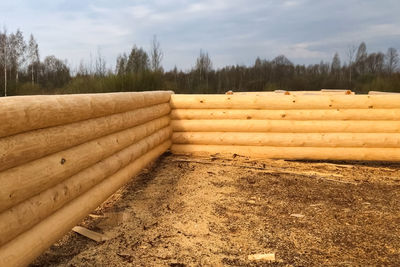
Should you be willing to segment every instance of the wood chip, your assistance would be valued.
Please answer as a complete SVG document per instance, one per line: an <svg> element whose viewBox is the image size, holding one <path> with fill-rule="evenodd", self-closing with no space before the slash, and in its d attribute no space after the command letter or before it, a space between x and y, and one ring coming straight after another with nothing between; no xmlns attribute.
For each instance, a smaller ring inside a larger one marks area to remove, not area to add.
<svg viewBox="0 0 400 267"><path fill-rule="evenodd" d="M275 261L275 253L269 253L267 254L256 254L248 255L248 260L253 261Z"/></svg>
<svg viewBox="0 0 400 267"><path fill-rule="evenodd" d="M109 237L103 234L95 232L83 227L79 226L76 226L71 230L86 237L97 242L105 241L109 239Z"/></svg>
<svg viewBox="0 0 400 267"><path fill-rule="evenodd" d="M302 214L290 214L291 217L302 218L306 216Z"/></svg>

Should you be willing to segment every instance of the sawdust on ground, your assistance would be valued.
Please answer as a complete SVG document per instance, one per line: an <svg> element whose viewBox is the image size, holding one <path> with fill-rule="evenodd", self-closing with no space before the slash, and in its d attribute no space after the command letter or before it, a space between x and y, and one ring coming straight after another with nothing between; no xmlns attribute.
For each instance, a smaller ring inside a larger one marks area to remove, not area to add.
<svg viewBox="0 0 400 267"><path fill-rule="evenodd" d="M151 167L135 178L83 221L81 225L110 237L108 241L98 243L73 232L68 233L34 262L32 266L250 266L270 265L277 266L344 265L383 265L400 266L400 164L391 164L350 162L332 163L309 161L253 160L238 156L227 158L215 156L197 158L165 154ZM250 261L247 255L273 252L277 259L273 262Z"/></svg>

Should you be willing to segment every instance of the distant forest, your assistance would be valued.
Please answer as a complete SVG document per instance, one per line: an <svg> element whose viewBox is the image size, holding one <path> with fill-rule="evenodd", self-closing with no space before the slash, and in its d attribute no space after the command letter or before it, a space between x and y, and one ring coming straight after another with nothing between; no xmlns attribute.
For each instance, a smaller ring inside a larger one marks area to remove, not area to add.
<svg viewBox="0 0 400 267"><path fill-rule="evenodd" d="M236 91L310 90L331 89L350 89L358 93L365 93L371 90L400 92L400 64L397 49L390 47L385 53L381 52L368 53L366 45L363 41L359 46L349 47L343 61L336 52L331 62L322 62L318 64L304 65L296 65L283 55L279 55L272 60L257 58L252 66L235 65L214 69L212 61L207 52L201 50L193 68L187 72L175 68L169 71L164 71L162 66L163 52L155 35L153 38L150 51L146 51L142 48L133 45L131 51L120 54L116 60L115 69L107 69L105 60L99 53L87 64L82 61L78 68L72 72L67 61L59 59L52 55L44 57L44 61L40 61L39 46L33 35L25 41L21 30L9 33L4 29L0 34L0 95L53 94L111 92L155 90L172 90L178 93L224 93L229 90Z"/></svg>

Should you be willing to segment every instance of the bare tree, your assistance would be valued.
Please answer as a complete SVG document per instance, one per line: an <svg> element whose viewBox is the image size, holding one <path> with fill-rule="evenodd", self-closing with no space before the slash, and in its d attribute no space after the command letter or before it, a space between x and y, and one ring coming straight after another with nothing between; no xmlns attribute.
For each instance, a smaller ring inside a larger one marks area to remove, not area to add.
<svg viewBox="0 0 400 267"><path fill-rule="evenodd" d="M99 76L100 77L104 77L106 74L106 62L104 58L102 56L100 49L98 49L97 54L97 55L95 63L95 75Z"/></svg>
<svg viewBox="0 0 400 267"><path fill-rule="evenodd" d="M380 52L376 53L373 53L369 54L365 61L366 69L368 73L376 74L381 73L383 72L384 62L384 54Z"/></svg>
<svg viewBox="0 0 400 267"><path fill-rule="evenodd" d="M152 41L151 45L150 58L150 62L152 71L156 72L157 71L162 71L161 60L162 62L163 57L163 53L161 49L159 41L157 39L156 35L154 35Z"/></svg>
<svg viewBox="0 0 400 267"><path fill-rule="evenodd" d="M39 65L40 58L39 57L39 52L38 45L33 35L31 33L28 47L28 58L30 62L31 72L31 78L32 86L34 83L34 69L35 65Z"/></svg>
<svg viewBox="0 0 400 267"><path fill-rule="evenodd" d="M365 65L368 54L367 53L366 45L363 41L359 46L357 51L356 58L356 67L359 74L364 74L365 70Z"/></svg>
<svg viewBox="0 0 400 267"><path fill-rule="evenodd" d="M18 82L19 72L20 66L24 64L25 58L26 44L23 37L22 32L18 29L15 34L11 34L9 39L10 47L9 53L11 62L15 69L15 77L16 83Z"/></svg>
<svg viewBox="0 0 400 267"><path fill-rule="evenodd" d="M206 82L206 87L208 90L208 74L211 70L212 72L212 63L210 58L207 52L202 52L204 51L200 50L200 54L196 61L196 65L195 69L199 72L199 78L201 82L204 75Z"/></svg>
<svg viewBox="0 0 400 267"><path fill-rule="evenodd" d="M389 48L387 51L386 56L385 54L387 72L391 75L398 67L399 61L399 56L397 50L394 48Z"/></svg>
<svg viewBox="0 0 400 267"><path fill-rule="evenodd" d="M7 70L9 57L8 50L9 43L8 40L7 30L4 26L3 31L3 33L0 33L0 43L1 57L2 63L4 70L4 96L7 96Z"/></svg>
<svg viewBox="0 0 400 267"><path fill-rule="evenodd" d="M352 45L348 47L347 54L348 61L349 77L349 82L350 88L348 89L351 89L352 85L352 72L353 68L354 60L355 53L357 49L355 45Z"/></svg>
<svg viewBox="0 0 400 267"><path fill-rule="evenodd" d="M335 74L336 74L340 71L341 65L341 63L340 58L338 53L336 52L334 55L331 66L331 71Z"/></svg>

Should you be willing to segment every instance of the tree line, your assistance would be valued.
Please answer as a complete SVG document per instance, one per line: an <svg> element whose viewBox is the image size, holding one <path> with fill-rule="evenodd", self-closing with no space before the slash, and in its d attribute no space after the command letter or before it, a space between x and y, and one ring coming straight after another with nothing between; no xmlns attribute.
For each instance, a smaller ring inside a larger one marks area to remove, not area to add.
<svg viewBox="0 0 400 267"><path fill-rule="evenodd" d="M166 72L161 65L164 55L157 37L153 36L149 52L134 44L129 53L123 52L116 58L115 69L108 69L106 62L99 51L95 58L91 58L89 63L81 62L76 70L72 71L66 60L61 60L52 55L40 60L39 45L31 33L29 40L25 41L21 30L9 34L5 28L0 33L0 89L2 95L77 93L158 90L172 90L178 93L223 93L229 90L236 91L308 90L319 90L323 88L335 89L350 89L359 93L365 93L371 90L400 92L400 65L399 54L395 48L388 48L386 52L376 52L368 53L366 44L362 42L358 47L352 46L347 49L344 62L336 52L330 62L322 61L318 64L302 65L293 63L282 54L270 60L257 57L253 65L235 65L214 69L211 58L206 51L201 50L192 69L184 72L176 67Z"/></svg>

